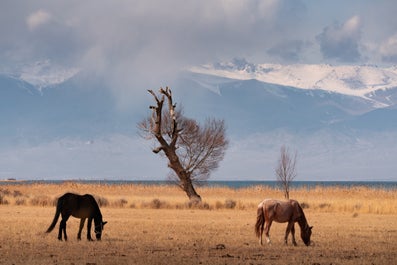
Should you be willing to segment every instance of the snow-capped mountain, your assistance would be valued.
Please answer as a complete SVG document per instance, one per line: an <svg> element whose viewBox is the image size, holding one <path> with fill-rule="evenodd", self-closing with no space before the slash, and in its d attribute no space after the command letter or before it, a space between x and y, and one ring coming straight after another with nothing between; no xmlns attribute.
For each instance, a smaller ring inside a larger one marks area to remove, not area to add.
<svg viewBox="0 0 397 265"><path fill-rule="evenodd" d="M210 117L225 118L231 134L238 135L282 129L293 131L310 131L334 127L372 129L375 121L378 129L397 127L393 121L397 103L397 78L391 68L390 72L380 68L365 66L360 67L344 66L333 67L325 65L297 65L285 66L265 64L257 65L251 64L242 59L227 63L221 63L194 68L178 77L171 86L174 92L176 102L184 106L185 115L200 120ZM152 97L147 96L147 102L131 99L131 109L119 110L111 88L99 80L94 81L81 76L77 69L68 69L52 65L46 61L23 67L14 75L0 75L0 121L8 125L0 134L16 135L20 134L27 135L40 134L54 136L85 135L89 132L96 134L103 132L134 131L136 122L143 118ZM343 81L344 86L331 87L332 83L342 82L336 76L350 76L350 83ZM327 77L313 85L320 74ZM368 114L379 108L388 110L376 112L372 115ZM354 81L353 76L367 81ZM328 89L318 84L329 84ZM367 71L373 75L365 75ZM379 81L383 75L383 82Z"/></svg>
<svg viewBox="0 0 397 265"><path fill-rule="evenodd" d="M249 63L244 59L235 59L231 62L210 64L190 68L191 72L228 78L238 80L244 80L255 79L262 82L310 90L319 89L347 95L361 97L373 101L375 107L386 107L393 103L387 101L376 96L389 89L397 88L397 66L385 68L369 65L358 66L346 65L335 66L327 65L319 65L297 64L290 65L270 64L255 64Z"/></svg>
<svg viewBox="0 0 397 265"><path fill-rule="evenodd" d="M63 83L72 78L80 72L80 69L76 67L66 67L52 63L50 60L44 60L42 61L37 61L33 63L29 64L25 64L17 66L16 69L10 70L4 70L0 71L3 76L9 76L21 81L25 82L40 90L47 87L59 85Z"/></svg>
<svg viewBox="0 0 397 265"><path fill-rule="evenodd" d="M371 66L357 66L297 65L285 66L264 64L256 65L248 63L244 60L235 60L231 63L221 63L197 67L181 74L170 84L177 107L182 106L187 117L202 121L209 117L225 119L230 146L220 170L215 174L215 179L273 179L274 164L281 145L286 145L299 151L299 171L300 179L344 180L349 179L395 179L395 164L393 160L397 154L395 139L397 135L397 92L395 68L378 68ZM146 115L150 115L149 105L153 104L151 95L127 98L131 107L127 109L119 108L115 91L96 76L91 78L76 70L39 63L10 74L0 73L0 174L4 177L27 178L64 176L68 178L94 177L118 177L133 178L145 176L162 179L167 171L166 163L162 163L150 151L152 146L137 135L136 124Z"/></svg>
<svg viewBox="0 0 397 265"><path fill-rule="evenodd" d="M34 63L36 64L26 66L22 69L20 75L20 79L25 81L40 89L50 86L61 84L68 80L77 74L80 70L77 68L67 68L56 65L52 65L49 60L38 62Z"/></svg>
<svg viewBox="0 0 397 265"><path fill-rule="evenodd" d="M129 113L130 109L125 112L118 111L111 90L99 81L87 81L85 77L77 75L60 82L61 78L66 77L62 74L42 88L43 82L36 86L21 77L0 74L0 124L2 128L0 132L0 147L21 141L26 142L33 141L37 143L65 137L79 137L88 139L105 134L114 133L135 132L135 127L132 123L136 121L132 118L133 114Z"/></svg>

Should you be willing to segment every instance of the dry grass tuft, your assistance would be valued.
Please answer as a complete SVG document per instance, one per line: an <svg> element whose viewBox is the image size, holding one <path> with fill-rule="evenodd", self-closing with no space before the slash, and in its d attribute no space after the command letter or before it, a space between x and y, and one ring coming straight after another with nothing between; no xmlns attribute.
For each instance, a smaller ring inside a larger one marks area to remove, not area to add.
<svg viewBox="0 0 397 265"><path fill-rule="evenodd" d="M112 207L121 208L125 207L128 203L128 201L126 199L122 198L120 199L119 199L115 201L114 200L111 204Z"/></svg>
<svg viewBox="0 0 397 265"><path fill-rule="evenodd" d="M167 208L168 204L168 203L157 198L153 199L151 202L147 203L144 203L142 204L143 208L149 208L154 209Z"/></svg>
<svg viewBox="0 0 397 265"><path fill-rule="evenodd" d="M54 206L56 205L56 201L58 201L50 197L45 195L40 195L35 197L30 200L30 204L33 206L42 206L40 207Z"/></svg>
<svg viewBox="0 0 397 265"><path fill-rule="evenodd" d="M219 202L221 201L216 201L215 205L215 209L232 209L236 208L237 203L236 202L236 201L231 199L227 199L223 202L225 203Z"/></svg>
<svg viewBox="0 0 397 265"><path fill-rule="evenodd" d="M26 205L26 199L22 198L19 198L15 200L15 205L21 206Z"/></svg>
<svg viewBox="0 0 397 265"><path fill-rule="evenodd" d="M211 210L212 208L208 203L204 202L193 202L189 201L189 202L184 205L186 205L188 209L194 209L207 210ZM182 207L178 207L181 209L182 209Z"/></svg>
<svg viewBox="0 0 397 265"><path fill-rule="evenodd" d="M7 199L6 199L4 195L0 194L0 205L8 205L9 203Z"/></svg>
<svg viewBox="0 0 397 265"><path fill-rule="evenodd" d="M109 206L109 203L108 199L102 196L94 196L100 208L101 207L105 207Z"/></svg>
<svg viewBox="0 0 397 265"><path fill-rule="evenodd" d="M328 208L332 207L331 206L331 204L327 203L321 203L317 206L321 209Z"/></svg>

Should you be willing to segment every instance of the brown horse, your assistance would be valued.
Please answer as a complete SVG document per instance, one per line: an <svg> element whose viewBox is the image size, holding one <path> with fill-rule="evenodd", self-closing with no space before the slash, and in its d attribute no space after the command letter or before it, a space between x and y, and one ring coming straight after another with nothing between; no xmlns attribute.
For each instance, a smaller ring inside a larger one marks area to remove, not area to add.
<svg viewBox="0 0 397 265"><path fill-rule="evenodd" d="M259 240L259 242L262 246L262 238L263 230L265 230L265 234L267 239L267 243L270 244L269 230L273 221L277 222L282 223L288 222L284 240L286 245L289 233L291 232L292 236L292 242L295 247L296 245L295 236L295 232L294 223L298 221L301 231L301 237L306 246L310 246L310 240L312 229L308 224L302 208L298 202L294 200L285 201L281 201L270 199L266 199L258 205L257 214L257 221L255 227L255 232Z"/></svg>
<svg viewBox="0 0 397 265"><path fill-rule="evenodd" d="M56 208L56 212L53 221L50 226L45 233L50 233L54 228L61 214L62 218L59 228L58 239L62 241L62 232L63 232L65 241L67 240L66 227L66 223L70 216L73 216L80 219L80 225L78 233L78 240L82 239L81 238L81 233L86 219L88 218L87 229L87 239L92 242L91 233L92 220L94 220L95 228L94 230L97 240L101 240L101 237L104 226L107 222L103 222L101 212L97 203L93 196L88 194L84 195L79 195L70 193L66 193L58 199Z"/></svg>

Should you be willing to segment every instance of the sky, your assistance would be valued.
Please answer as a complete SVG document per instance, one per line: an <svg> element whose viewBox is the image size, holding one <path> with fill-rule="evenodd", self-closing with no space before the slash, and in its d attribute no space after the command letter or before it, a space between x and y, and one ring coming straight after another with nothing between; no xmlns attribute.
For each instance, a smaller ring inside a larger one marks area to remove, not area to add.
<svg viewBox="0 0 397 265"><path fill-rule="evenodd" d="M397 2L392 0L374 1L370 0L332 1L302 0L253 0L243 1L221 0L188 1L184 0L148 1L119 0L115 1L91 0L84 1L70 0L55 0L21 1L3 0L0 5L0 70L13 72L41 61L51 62L52 66L68 70L79 70L106 77L105 81L109 83L121 101L132 94L142 91L141 87L157 87L172 80L180 71L196 65L221 61L227 61L237 57L244 58L253 63L280 63L285 64L300 63L359 64L397 64Z"/></svg>
<svg viewBox="0 0 397 265"><path fill-rule="evenodd" d="M0 4L0 72L21 76L40 87L61 82L77 73L84 73L92 77L101 79L111 90L121 109L140 98L147 100L146 89L164 86L172 82L180 72L197 65L241 58L253 63L308 64L362 64L397 65L397 0L335 0L331 1L309 0L204 0L200 1L184 0L145 1L123 0L106 1L102 0L35 0L2 0ZM33 148L22 152L12 150L12 158L4 159L4 164L10 162L18 166L18 162L36 154ZM42 152L54 152L64 143L47 143ZM136 141L128 139L118 141L113 138L100 147L105 154L109 142ZM41 174L53 174L57 169L46 171ZM74 165L81 169L85 166Z"/></svg>

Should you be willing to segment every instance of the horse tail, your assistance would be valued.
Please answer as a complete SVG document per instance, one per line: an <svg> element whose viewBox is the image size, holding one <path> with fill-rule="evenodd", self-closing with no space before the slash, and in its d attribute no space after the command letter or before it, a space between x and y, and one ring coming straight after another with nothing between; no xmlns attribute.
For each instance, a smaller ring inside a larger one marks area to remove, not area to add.
<svg viewBox="0 0 397 265"><path fill-rule="evenodd" d="M255 233L258 238L261 236L261 228L263 227L265 220L262 204L261 203L258 207L257 212L257 220L255 226Z"/></svg>
<svg viewBox="0 0 397 265"><path fill-rule="evenodd" d="M59 198L57 204L56 211L53 221L47 230L46 233L50 233L54 228L58 220L61 213L62 204L63 204L62 198Z"/></svg>

